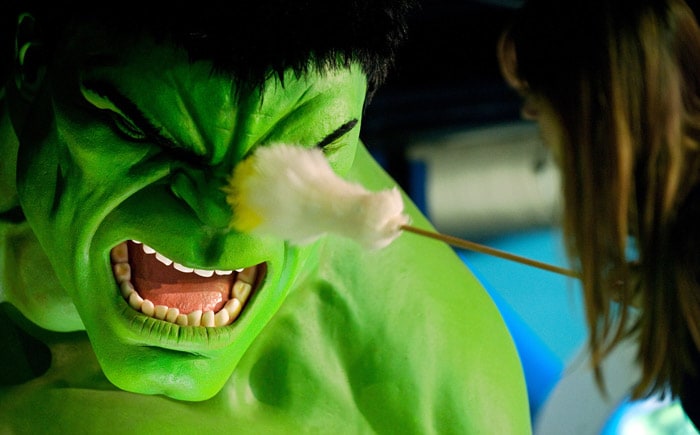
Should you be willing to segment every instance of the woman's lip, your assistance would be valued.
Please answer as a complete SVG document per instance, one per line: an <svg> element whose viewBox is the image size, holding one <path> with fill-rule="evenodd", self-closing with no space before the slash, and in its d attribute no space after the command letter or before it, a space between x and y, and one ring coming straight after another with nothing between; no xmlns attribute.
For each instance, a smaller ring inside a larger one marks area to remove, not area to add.
<svg viewBox="0 0 700 435"><path fill-rule="evenodd" d="M197 269L169 259L145 244L133 241L126 241L114 247L111 252L111 260L114 276L124 298L133 309L153 318L182 326L195 326L218 327L232 324L244 309L252 293L260 286L266 271L265 263L235 270L221 269L217 270Z"/></svg>

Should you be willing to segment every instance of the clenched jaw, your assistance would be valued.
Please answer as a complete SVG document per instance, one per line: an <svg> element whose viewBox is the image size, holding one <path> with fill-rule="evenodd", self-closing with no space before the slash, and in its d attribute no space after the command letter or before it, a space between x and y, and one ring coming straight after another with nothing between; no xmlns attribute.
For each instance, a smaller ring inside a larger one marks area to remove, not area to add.
<svg viewBox="0 0 700 435"><path fill-rule="evenodd" d="M238 317L253 293L259 286L264 278L266 267L264 263L249 267L233 270L198 269L171 260L144 243L130 240L121 243L111 250L111 262L114 276L124 298L133 309L149 317L182 326L222 327L233 323Z"/></svg>

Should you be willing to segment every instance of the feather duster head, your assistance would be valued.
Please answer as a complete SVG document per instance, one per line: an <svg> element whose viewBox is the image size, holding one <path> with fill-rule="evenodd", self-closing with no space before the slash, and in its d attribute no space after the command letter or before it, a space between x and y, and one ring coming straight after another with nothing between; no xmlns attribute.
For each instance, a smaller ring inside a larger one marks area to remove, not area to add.
<svg viewBox="0 0 700 435"><path fill-rule="evenodd" d="M401 226L408 223L401 194L397 188L376 192L370 192L360 185L343 179L334 172L320 149L288 145L271 145L261 147L235 168L226 190L228 203L233 207L232 227L239 231L277 237L295 244L304 244L312 242L325 234L331 233L352 239L368 249L378 249L386 246L401 234Z"/></svg>

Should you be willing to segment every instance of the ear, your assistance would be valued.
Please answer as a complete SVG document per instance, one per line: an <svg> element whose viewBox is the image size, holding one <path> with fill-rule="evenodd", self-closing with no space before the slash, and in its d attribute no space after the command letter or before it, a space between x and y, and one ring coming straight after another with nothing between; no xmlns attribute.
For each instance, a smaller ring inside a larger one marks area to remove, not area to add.
<svg viewBox="0 0 700 435"><path fill-rule="evenodd" d="M24 13L18 16L15 38L15 50L14 57L15 63L14 74L15 84L20 95L29 100L33 99L36 95L40 87L44 77L46 69L46 62L44 46L35 17L26 13Z"/></svg>

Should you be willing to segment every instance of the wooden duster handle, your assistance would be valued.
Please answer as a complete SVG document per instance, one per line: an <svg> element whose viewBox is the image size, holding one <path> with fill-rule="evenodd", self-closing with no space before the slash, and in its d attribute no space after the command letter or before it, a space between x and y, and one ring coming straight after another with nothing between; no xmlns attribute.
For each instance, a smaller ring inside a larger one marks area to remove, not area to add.
<svg viewBox="0 0 700 435"><path fill-rule="evenodd" d="M571 270L540 262L528 258L515 255L476 243L455 237L435 232L425 230L408 225L402 225L400 229L416 234L445 242L453 246L490 255L509 260L560 274L571 277L578 278L578 274Z"/></svg>

